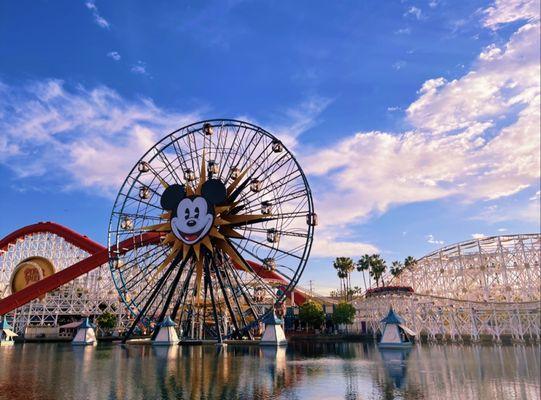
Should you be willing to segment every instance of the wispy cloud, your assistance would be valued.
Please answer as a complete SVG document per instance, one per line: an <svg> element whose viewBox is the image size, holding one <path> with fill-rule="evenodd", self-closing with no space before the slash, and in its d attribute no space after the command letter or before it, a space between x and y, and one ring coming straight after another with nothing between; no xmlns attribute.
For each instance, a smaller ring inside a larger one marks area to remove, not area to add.
<svg viewBox="0 0 541 400"><path fill-rule="evenodd" d="M402 60L396 62L392 65L393 69L397 70L397 71L405 67L406 66L406 62Z"/></svg>
<svg viewBox="0 0 541 400"><path fill-rule="evenodd" d="M35 176L46 176L48 180L58 178L69 188L92 188L94 194L113 195L136 160L162 135L185 123L200 119L197 111L181 114L159 108L148 98L128 100L120 96L116 91L104 86L89 89L82 86L70 87L60 80L47 80L28 84L23 87L0 85L0 147L10 151L0 151L0 161L20 177Z"/></svg>
<svg viewBox="0 0 541 400"><path fill-rule="evenodd" d="M496 55L491 45L492 57L480 57L470 71L460 78L450 81L440 77L426 81L419 90L419 97L406 110L407 121L412 125L412 130L399 134L379 131L359 132L340 141L334 146L317 150L303 156L303 164L314 182L317 209L322 210L320 221L323 226L344 226L362 222L372 215L385 212L394 205L453 197L466 202L496 200L510 196L530 187L539 187L540 169L540 112L539 21L526 20L504 45L498 45L499 51ZM518 214L511 206L504 210L508 215L495 215L489 209L484 217L496 217L495 221L513 218L529 219L539 213L528 205Z"/></svg>
<svg viewBox="0 0 541 400"><path fill-rule="evenodd" d="M430 234L426 236L427 242L427 243L431 244L442 245L444 244L444 241L442 240L438 240L433 236L435 235Z"/></svg>
<svg viewBox="0 0 541 400"><path fill-rule="evenodd" d="M107 56L115 61L120 61L121 59L121 55L116 51L112 51L108 53L107 52Z"/></svg>
<svg viewBox="0 0 541 400"><path fill-rule="evenodd" d="M540 4L539 0L495 0L493 5L483 11L485 17L483 22L485 27L495 30L497 30L503 25L508 23L522 20L525 21L534 22L539 20L539 16Z"/></svg>
<svg viewBox="0 0 541 400"><path fill-rule="evenodd" d="M149 75L146 68L146 63L142 61L138 61L136 64L132 65L131 70L132 73L142 75L148 76Z"/></svg>
<svg viewBox="0 0 541 400"><path fill-rule="evenodd" d="M406 28L402 28L395 31L394 32L395 34L402 35L409 35L411 33L411 29L408 27Z"/></svg>
<svg viewBox="0 0 541 400"><path fill-rule="evenodd" d="M419 20L423 17L422 12L420 8L414 6L410 6L404 14L405 17L413 17L418 20Z"/></svg>
<svg viewBox="0 0 541 400"><path fill-rule="evenodd" d="M471 236L473 239L482 239L486 237L486 235L482 233L475 233L471 234Z"/></svg>
<svg viewBox="0 0 541 400"><path fill-rule="evenodd" d="M85 2L86 7L91 11L94 18L95 23L102 28L106 29L110 29L110 25L108 21L100 15L97 7L94 0L89 0Z"/></svg>

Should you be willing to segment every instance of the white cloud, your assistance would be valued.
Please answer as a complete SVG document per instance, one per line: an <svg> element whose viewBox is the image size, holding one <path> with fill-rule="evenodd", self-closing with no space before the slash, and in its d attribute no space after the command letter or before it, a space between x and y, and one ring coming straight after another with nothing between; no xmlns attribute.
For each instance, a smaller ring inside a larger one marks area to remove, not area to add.
<svg viewBox="0 0 541 400"><path fill-rule="evenodd" d="M111 28L109 22L100 15L97 7L94 0L90 0L85 3L85 4L88 9L91 10L95 23L102 28L107 29Z"/></svg>
<svg viewBox="0 0 541 400"><path fill-rule="evenodd" d="M325 231L317 231L315 237L312 249L311 256L316 257L334 257L338 256L351 257L359 257L365 254L374 254L379 252L378 248L372 244L353 241L343 241L334 236L327 235Z"/></svg>
<svg viewBox="0 0 541 400"><path fill-rule="evenodd" d="M486 235L482 233L475 233L470 235L474 239L482 239L486 237Z"/></svg>
<svg viewBox="0 0 541 400"><path fill-rule="evenodd" d="M493 5L485 10L484 26L494 30L499 29L501 25L520 20L533 21L539 19L540 4L539 0L496 0Z"/></svg>
<svg viewBox="0 0 541 400"><path fill-rule="evenodd" d="M402 60L396 62L392 65L393 69L394 69L398 71L399 70L406 66L406 62Z"/></svg>
<svg viewBox="0 0 541 400"><path fill-rule="evenodd" d="M398 29L393 33L400 35L409 35L411 33L411 29L408 27L406 28L402 28Z"/></svg>
<svg viewBox="0 0 541 400"><path fill-rule="evenodd" d="M427 242L427 243L432 244L443 245L444 243L444 241L435 239L435 237L431 234L430 234L426 236Z"/></svg>
<svg viewBox="0 0 541 400"><path fill-rule="evenodd" d="M132 73L143 75L148 75L148 73L146 69L146 63L142 62L143 61L138 61L136 64L132 65L131 70Z"/></svg>
<svg viewBox="0 0 541 400"><path fill-rule="evenodd" d="M422 17L422 12L419 8L414 6L410 6L406 12L404 14L405 17L407 17L411 16L418 20L420 20Z"/></svg>
<svg viewBox="0 0 541 400"><path fill-rule="evenodd" d="M505 228L500 228L499 227L498 232L505 232L509 229Z"/></svg>
<svg viewBox="0 0 541 400"><path fill-rule="evenodd" d="M107 52L107 56L111 58L115 61L119 61L121 59L121 55L116 51L112 51L108 53Z"/></svg>
<svg viewBox="0 0 541 400"><path fill-rule="evenodd" d="M160 109L149 99L126 100L113 90L103 86L90 89L80 86L69 88L60 80L47 80L20 87L1 86L0 107L0 149L9 149L8 153L0 150L0 161L21 177L30 176L61 177L68 187L92 188L94 193L108 195L114 194L135 162L159 137L183 124L199 119L198 113L181 114Z"/></svg>
<svg viewBox="0 0 541 400"><path fill-rule="evenodd" d="M540 115L539 20L523 23L503 46L492 46L484 50L471 71L460 78L450 81L442 77L427 80L419 91L419 98L407 108L407 119L412 126L412 130L399 134L377 131L359 132L340 141L336 145L304 155L302 164L314 181L314 192L322 226L334 227L360 223L372 215L382 213L394 205L453 197L462 201L495 200L504 198L532 186L539 187L540 169ZM507 208L508 215L496 215L497 220L506 220L510 217L529 220L538 213L528 205L520 213ZM485 217L493 217L494 211L487 210Z"/></svg>

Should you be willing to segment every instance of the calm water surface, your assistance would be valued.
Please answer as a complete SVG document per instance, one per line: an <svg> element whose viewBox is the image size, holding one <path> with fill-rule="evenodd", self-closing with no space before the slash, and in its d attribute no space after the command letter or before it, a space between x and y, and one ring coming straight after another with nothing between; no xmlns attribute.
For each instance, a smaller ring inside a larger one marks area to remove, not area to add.
<svg viewBox="0 0 541 400"><path fill-rule="evenodd" d="M540 395L540 348L536 346L416 346L410 352L394 351L382 352L372 344L351 343L329 344L303 343L290 344L287 349L261 349L255 346L231 346L221 350L213 346L154 348L147 346L100 345L96 347L77 348L67 344L40 344L28 343L15 345L11 348L0 347L0 399L20 400L52 399L330 399L538 399Z"/></svg>

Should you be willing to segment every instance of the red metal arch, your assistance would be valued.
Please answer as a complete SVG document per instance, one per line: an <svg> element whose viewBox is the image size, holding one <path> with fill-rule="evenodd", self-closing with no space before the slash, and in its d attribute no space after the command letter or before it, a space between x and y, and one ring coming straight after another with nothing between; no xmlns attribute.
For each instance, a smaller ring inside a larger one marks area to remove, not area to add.
<svg viewBox="0 0 541 400"><path fill-rule="evenodd" d="M22 228L21 228L9 234L0 240L0 250L4 250L7 249L8 245L17 241L17 239L34 234L47 232L55 234L61 237L70 243L86 251L91 254L94 254L105 249L105 247L87 237L59 224L52 222L39 222Z"/></svg>
<svg viewBox="0 0 541 400"><path fill-rule="evenodd" d="M15 242L19 239L36 233L47 232L53 233L63 238L67 241L90 253L90 256L70 266L25 288L18 292L0 300L0 315L3 315L51 291L104 264L108 261L108 249L98 243L93 241L86 236L81 235L74 231L59 224L51 222L40 222L17 230L0 240L0 250L5 250L10 244ZM120 243L118 250L119 254L123 254L137 246L159 242L160 235L156 233L147 233L126 240ZM278 273L266 270L257 263L249 262L256 273L264 279L269 279L286 282ZM301 304L306 300L306 296L298 291L294 291L294 297L296 304Z"/></svg>

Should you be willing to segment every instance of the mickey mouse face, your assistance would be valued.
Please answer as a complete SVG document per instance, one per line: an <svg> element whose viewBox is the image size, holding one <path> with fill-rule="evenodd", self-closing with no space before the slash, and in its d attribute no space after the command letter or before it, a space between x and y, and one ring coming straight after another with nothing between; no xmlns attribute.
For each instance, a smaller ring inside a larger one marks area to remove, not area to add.
<svg viewBox="0 0 541 400"><path fill-rule="evenodd" d="M171 224L172 230L176 237L184 243L189 245L197 243L207 235L213 225L214 219L214 206L225 201L226 197L226 189L223 183L216 179L210 179L203 184L201 192L202 196L191 196L187 197L184 185L174 184L169 186L162 195L161 200L161 207L172 212Z"/></svg>
<svg viewBox="0 0 541 400"><path fill-rule="evenodd" d="M198 241L208 233L214 221L214 215L210 211L206 200L202 197L194 197L193 199L187 198L182 199L177 208L177 216L171 219L171 227L175 236L182 240L185 244L192 244Z"/></svg>

